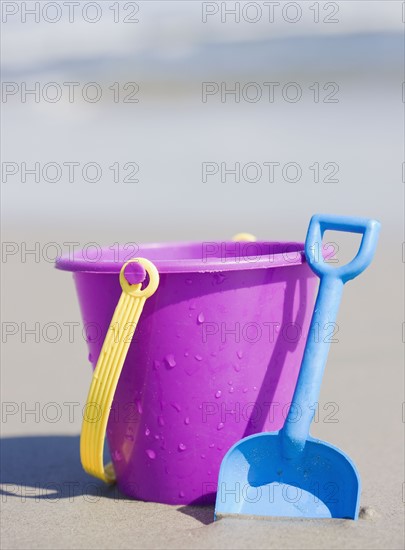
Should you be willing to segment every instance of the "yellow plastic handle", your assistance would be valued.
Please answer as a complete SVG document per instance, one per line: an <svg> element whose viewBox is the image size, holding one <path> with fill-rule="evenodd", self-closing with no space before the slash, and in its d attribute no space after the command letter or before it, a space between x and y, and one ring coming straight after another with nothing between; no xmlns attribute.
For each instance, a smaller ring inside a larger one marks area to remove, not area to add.
<svg viewBox="0 0 405 550"><path fill-rule="evenodd" d="M159 274L153 263L143 258L135 258L125 263L120 272L119 278L122 289L122 293L116 308L95 368L84 412L80 443L80 450L82 466L86 472L108 483L115 482L115 475L112 463L104 466L103 457L104 442L110 410L123 365L139 319L147 298L154 294L159 284ZM149 284L141 291L141 284L130 285L125 277L125 270L128 264L135 262L141 264L149 276Z"/></svg>
<svg viewBox="0 0 405 550"><path fill-rule="evenodd" d="M232 240L238 242L236 241L250 242L254 242L256 241L256 237L253 235L249 233L239 233L235 235L234 236Z"/></svg>

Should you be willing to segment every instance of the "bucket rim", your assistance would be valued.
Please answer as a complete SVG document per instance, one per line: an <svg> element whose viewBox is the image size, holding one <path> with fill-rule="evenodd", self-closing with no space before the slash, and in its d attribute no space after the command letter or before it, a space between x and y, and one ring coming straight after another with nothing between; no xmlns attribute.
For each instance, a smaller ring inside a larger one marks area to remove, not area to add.
<svg viewBox="0 0 405 550"><path fill-rule="evenodd" d="M140 244L130 252L121 245L121 249L117 247L98 247L98 257L90 257L88 252L84 253L85 249L76 250L73 254L65 254L56 259L55 267L60 270L74 272L110 274L119 273L124 263L132 258L144 257L153 262L160 273L198 273L263 269L301 265L306 262L304 248L304 243L293 241L166 241L168 242L146 243ZM192 253L192 257L174 257L169 254L175 250L177 256L182 249L185 255ZM88 243L95 247L96 243Z"/></svg>

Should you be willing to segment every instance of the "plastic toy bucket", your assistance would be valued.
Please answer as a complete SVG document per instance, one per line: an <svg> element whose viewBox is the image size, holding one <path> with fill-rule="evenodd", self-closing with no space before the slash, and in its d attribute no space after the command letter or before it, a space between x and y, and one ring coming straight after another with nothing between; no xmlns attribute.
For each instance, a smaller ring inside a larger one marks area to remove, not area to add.
<svg viewBox="0 0 405 550"><path fill-rule="evenodd" d="M157 291L147 300L127 355L115 394L107 429L107 439L119 489L125 494L141 500L173 504L206 504L214 501L220 464L225 452L242 437L258 432L279 430L284 423L295 387L311 316L317 280L305 261L302 243L220 242L214 243L173 243L141 245L134 256L151 260L159 270L160 282ZM121 292L118 273L128 257L128 250L107 249L95 260L87 259L83 250L57 261L57 268L73 272L88 341L89 357L94 369Z"/></svg>

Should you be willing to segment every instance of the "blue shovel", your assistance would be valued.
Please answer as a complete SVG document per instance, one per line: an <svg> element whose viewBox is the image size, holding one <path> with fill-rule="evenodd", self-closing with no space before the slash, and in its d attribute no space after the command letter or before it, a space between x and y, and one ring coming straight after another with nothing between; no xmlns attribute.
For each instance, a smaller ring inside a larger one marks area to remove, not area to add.
<svg viewBox="0 0 405 550"><path fill-rule="evenodd" d="M318 399L321 383L330 345L328 338L322 338L322 331L330 329L336 319L344 284L364 271L373 259L381 224L374 220L326 215L314 215L310 222L305 244L306 259L310 267L321 279L299 375L292 402L285 424L279 432L254 434L241 440L231 447L223 459L220 470L215 511L215 518L230 514L238 514L260 516L279 516L313 518L344 518L357 519L359 510L360 480L357 470L350 458L337 448L308 434L314 413L314 406ZM362 234L362 240L356 257L346 265L335 268L324 261L321 251L323 234L327 230L335 230ZM315 328L319 329L319 341L314 340Z"/></svg>

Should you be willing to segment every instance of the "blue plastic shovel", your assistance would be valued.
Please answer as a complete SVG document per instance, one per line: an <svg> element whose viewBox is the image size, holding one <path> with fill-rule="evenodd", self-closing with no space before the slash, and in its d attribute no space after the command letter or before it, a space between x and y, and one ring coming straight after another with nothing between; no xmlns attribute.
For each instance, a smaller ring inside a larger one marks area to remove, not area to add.
<svg viewBox="0 0 405 550"><path fill-rule="evenodd" d="M323 215L314 215L310 222L305 244L306 259L311 268L321 279L299 375L292 402L285 424L279 432L255 434L239 441L228 451L222 462L219 475L215 514L216 519L223 515L234 514L261 516L280 516L314 518L344 518L357 519L359 509L360 481L358 473L350 458L337 448L310 436L309 430L314 414L314 406L318 399L324 370L330 345L329 339L322 337L323 330L329 331L336 319L344 284L364 271L373 259L381 224L374 220ZM349 264L335 268L324 261L322 254L322 236L327 229L363 234L358 254ZM318 341L313 337L319 333Z"/></svg>

